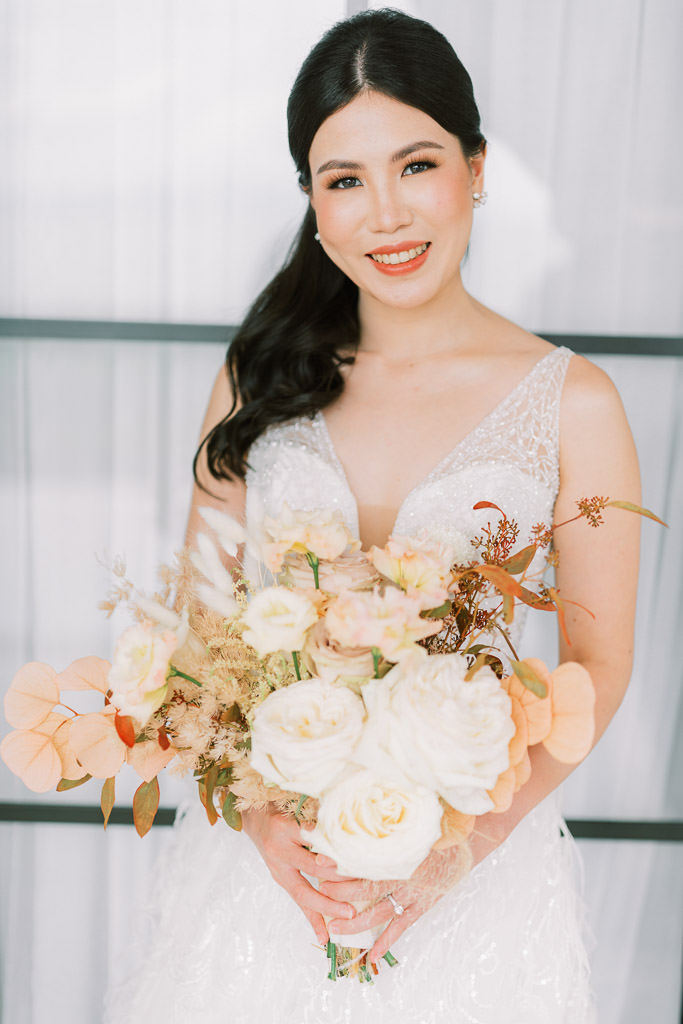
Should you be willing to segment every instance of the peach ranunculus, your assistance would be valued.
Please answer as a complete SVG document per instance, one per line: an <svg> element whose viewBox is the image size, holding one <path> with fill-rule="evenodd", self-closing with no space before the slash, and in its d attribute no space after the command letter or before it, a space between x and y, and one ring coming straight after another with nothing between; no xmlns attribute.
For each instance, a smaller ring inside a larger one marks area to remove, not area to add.
<svg viewBox="0 0 683 1024"><path fill-rule="evenodd" d="M318 613L315 603L304 593L287 587L273 586L259 591L251 600L242 620L247 627L243 634L244 640L256 650L260 657L278 651L298 651L303 646L307 631L318 621Z"/></svg>
<svg viewBox="0 0 683 1024"><path fill-rule="evenodd" d="M319 621L313 628L308 635L302 652L305 664L314 676L331 681L341 680L355 689L374 675L374 661L371 648L357 648L345 647L330 635L323 621Z"/></svg>
<svg viewBox="0 0 683 1024"><path fill-rule="evenodd" d="M361 545L354 539L339 510L317 509L311 511L293 510L285 503L280 517L264 517L264 531L266 538L262 546L264 560L269 569L275 573L280 570L285 555L291 551L305 554L309 553L316 558L332 561L347 551L357 550Z"/></svg>
<svg viewBox="0 0 683 1024"><path fill-rule="evenodd" d="M342 645L350 647L377 648L388 661L395 662L409 655L424 653L415 642L439 631L442 625L440 620L424 619L420 616L421 606L419 602L410 598L396 587L388 587L383 594L378 591L343 594L330 604L325 619L327 628L331 636Z"/></svg>
<svg viewBox="0 0 683 1024"><path fill-rule="evenodd" d="M178 644L177 634L169 630L159 631L147 620L127 628L120 636L109 675L109 681L112 691L111 701L120 712L133 718L140 727L144 726L153 713L161 706L167 694L170 659Z"/></svg>
<svg viewBox="0 0 683 1024"><path fill-rule="evenodd" d="M372 547L368 553L368 557L379 571L403 590L408 596L416 599L423 610L439 608L448 598L448 584L452 562L450 551L444 546L404 537L390 537L384 548Z"/></svg>
<svg viewBox="0 0 683 1024"><path fill-rule="evenodd" d="M372 589L380 580L380 574L363 551L357 550L342 553L335 561L319 560L318 577L320 590L330 594L339 594L344 591ZM285 555L278 578L285 585L305 589L314 587L315 583L313 570L305 555L293 552Z"/></svg>

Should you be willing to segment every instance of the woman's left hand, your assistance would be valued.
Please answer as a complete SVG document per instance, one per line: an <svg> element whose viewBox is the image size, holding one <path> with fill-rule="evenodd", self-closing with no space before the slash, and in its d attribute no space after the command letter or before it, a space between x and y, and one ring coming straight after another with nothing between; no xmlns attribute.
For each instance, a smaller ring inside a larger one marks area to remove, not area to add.
<svg viewBox="0 0 683 1024"><path fill-rule="evenodd" d="M339 935L356 933L386 922L385 927L368 953L368 959L374 963L386 953L401 934L448 891L453 888L470 869L473 858L466 844L451 847L445 850L433 850L408 880L373 881L361 879L353 879L337 882L325 881L320 884L320 891L335 900L348 902L369 901L373 904L350 920L333 919L328 922L329 929ZM337 867L331 859L319 854L315 863L324 868ZM402 913L398 913L387 896L389 892L398 907L404 908Z"/></svg>

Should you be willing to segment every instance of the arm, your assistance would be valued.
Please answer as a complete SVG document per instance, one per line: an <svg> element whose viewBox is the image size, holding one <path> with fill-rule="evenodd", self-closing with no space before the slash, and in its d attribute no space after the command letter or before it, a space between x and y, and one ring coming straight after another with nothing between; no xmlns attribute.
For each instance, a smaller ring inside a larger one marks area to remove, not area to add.
<svg viewBox="0 0 683 1024"><path fill-rule="evenodd" d="M319 867L314 856L303 844L299 826L293 820L280 815L250 811L242 814L244 829L256 846L274 878L289 894L298 905L311 924L320 942L326 943L328 936L323 916L351 918L354 912L352 907L319 893L303 876L302 872L315 877L338 881L341 877L332 869ZM243 480L217 481L210 475L204 451L198 462L197 476L211 494L194 485L186 535L186 546L191 547L197 532L210 530L198 512L201 507L209 505L227 513L244 524L246 487ZM226 416L232 404L231 390L225 367L216 378L201 432L202 439ZM235 567L226 556L228 568Z"/></svg>
<svg viewBox="0 0 683 1024"><path fill-rule="evenodd" d="M581 520L558 530L554 538L559 557L556 583L563 596L592 610L595 619L574 605L567 605L567 628L572 645L560 642L560 661L578 661L589 671L596 689L596 743L621 703L631 673L640 521L638 516L623 510L605 509L605 523L596 530ZM560 486L554 520L557 524L576 515L576 500L598 494L640 503L639 474L634 444L619 396L609 378L590 362L576 356L570 363L562 399L561 422ZM478 863L503 842L521 820L577 767L558 763L539 745L530 749L532 776L517 794L509 810L502 814L490 813L479 818L470 842L474 865ZM445 853L431 853L409 882L375 888L372 895L377 899L390 887L407 912L391 921L370 952L371 960L381 957L401 933L439 898L420 885L421 878L429 879L439 859L461 857L456 848ZM391 908L385 900L353 921L354 930L391 918ZM327 884L322 889L338 898L355 898L360 894L349 883ZM332 927L341 932L345 930L342 921ZM452 865L454 880L458 875L456 863Z"/></svg>

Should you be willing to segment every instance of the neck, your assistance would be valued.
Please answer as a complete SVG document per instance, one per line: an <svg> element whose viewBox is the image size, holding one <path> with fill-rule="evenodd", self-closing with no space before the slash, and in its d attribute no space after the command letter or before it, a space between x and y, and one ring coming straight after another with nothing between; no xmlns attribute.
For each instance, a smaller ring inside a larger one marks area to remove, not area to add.
<svg viewBox="0 0 683 1024"><path fill-rule="evenodd" d="M402 308L385 304L366 292L361 292L359 298L360 340L359 351L376 354L392 362L400 362L406 359L414 360L418 353L421 358L464 349L471 339L473 323L479 316L479 304L466 292L459 275L451 288L442 290L428 302L416 307Z"/></svg>

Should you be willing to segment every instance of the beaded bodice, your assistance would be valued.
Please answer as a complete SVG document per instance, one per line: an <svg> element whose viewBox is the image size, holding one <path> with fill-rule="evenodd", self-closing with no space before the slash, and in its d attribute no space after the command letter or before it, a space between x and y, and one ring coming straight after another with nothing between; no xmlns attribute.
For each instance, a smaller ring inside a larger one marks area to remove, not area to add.
<svg viewBox="0 0 683 1024"><path fill-rule="evenodd" d="M559 484L559 415L562 386L572 351L558 347L539 360L519 384L408 493L398 511L393 534L411 536L421 532L446 540L453 530L473 538L490 517L490 511L472 509L480 501L494 502L519 524L519 547L526 543L533 525L540 522L550 523ZM251 447L247 477L247 525L257 532L262 515L278 516L285 502L296 509L339 508L351 532L358 537L358 506L330 437L322 411L312 418L298 418L269 429ZM515 633L521 629L523 616L519 616Z"/></svg>

